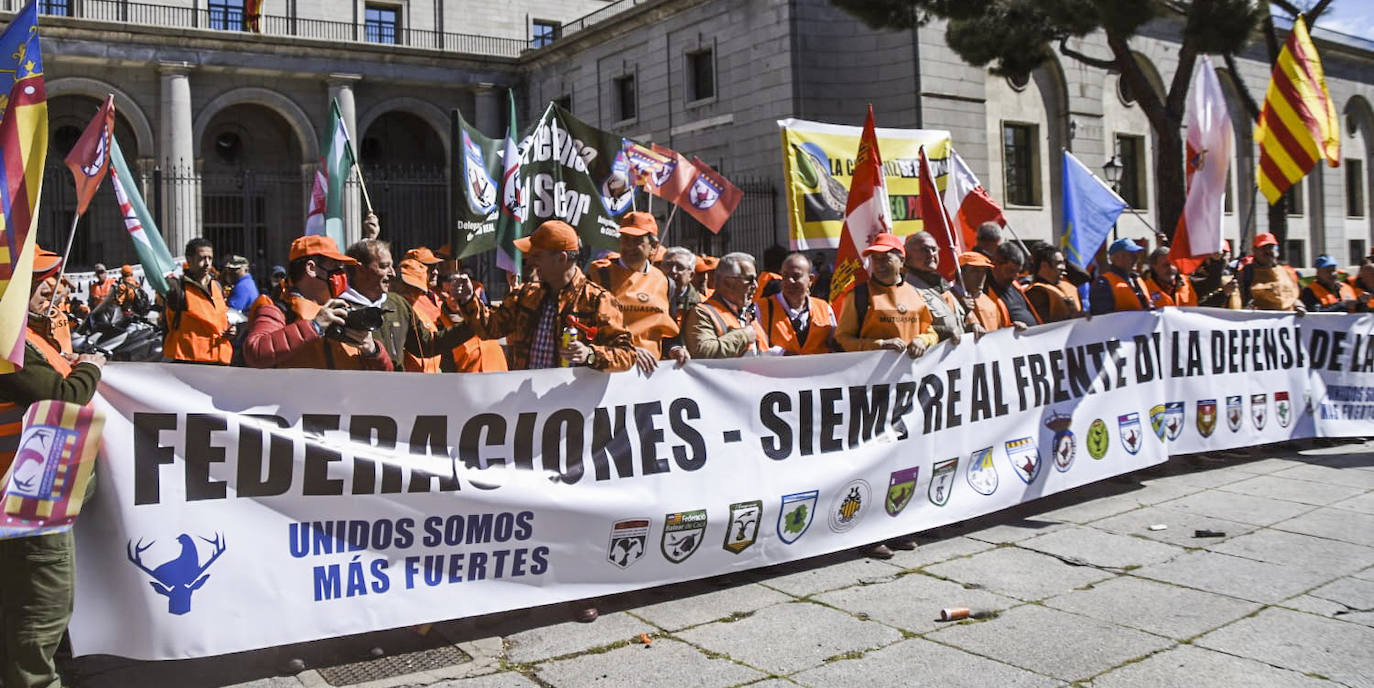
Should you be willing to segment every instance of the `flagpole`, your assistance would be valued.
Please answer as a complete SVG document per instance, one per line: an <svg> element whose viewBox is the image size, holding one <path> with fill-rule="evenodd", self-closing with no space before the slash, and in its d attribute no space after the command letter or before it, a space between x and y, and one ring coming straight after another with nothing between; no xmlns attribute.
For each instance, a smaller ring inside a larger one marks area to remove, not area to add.
<svg viewBox="0 0 1374 688"><path fill-rule="evenodd" d="M353 162L353 168L359 179L359 183L367 209L367 214L373 214L373 207L365 183L361 169L356 160Z"/></svg>
<svg viewBox="0 0 1374 688"><path fill-rule="evenodd" d="M660 243L662 243L672 225L673 220L678 210L679 206L675 204L668 218L665 223L663 230L660 234Z"/></svg>
<svg viewBox="0 0 1374 688"><path fill-rule="evenodd" d="M69 231L69 235L63 255L60 270L58 283L61 283L67 271L67 263L74 241L74 237L78 222L82 215L78 213L75 213Z"/></svg>
<svg viewBox="0 0 1374 688"><path fill-rule="evenodd" d="M1127 210L1144 224L1149 229L1156 235L1161 234L1158 230L1150 224L1148 220L1134 209L1127 205Z"/></svg>
<svg viewBox="0 0 1374 688"><path fill-rule="evenodd" d="M1027 259L1029 259L1031 252L1010 224L1011 223L1007 223L1002 226L1012 233L1014 239L1021 248Z"/></svg>

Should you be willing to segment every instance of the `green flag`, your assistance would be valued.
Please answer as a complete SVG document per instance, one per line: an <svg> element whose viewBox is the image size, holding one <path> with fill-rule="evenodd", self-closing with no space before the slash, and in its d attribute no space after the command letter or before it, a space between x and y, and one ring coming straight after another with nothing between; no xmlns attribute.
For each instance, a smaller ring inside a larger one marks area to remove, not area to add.
<svg viewBox="0 0 1374 688"><path fill-rule="evenodd" d="M342 247L345 241L343 220L344 208L344 186L356 162L348 132L345 128L337 99L331 102L331 121L328 138L323 142L324 149L315 178L306 220L305 235L327 235Z"/></svg>
<svg viewBox="0 0 1374 688"><path fill-rule="evenodd" d="M114 189L126 227L132 239L147 280L157 293L166 296L168 289L167 276L175 271L175 263L164 242L162 237L141 196L135 179L130 173L116 137L111 134L111 161L113 168Z"/></svg>
<svg viewBox="0 0 1374 688"><path fill-rule="evenodd" d="M557 105L551 104L526 137L521 148L523 152L521 175L525 185L526 223L531 229L550 219L563 219L578 231L585 252L593 256L598 249L614 250L618 246L619 218L632 209L635 188L628 158L624 150L625 139L582 122Z"/></svg>
<svg viewBox="0 0 1374 688"><path fill-rule="evenodd" d="M498 248L497 223L504 225L512 240L523 234L519 222L507 217L502 209L504 205L501 186L497 180L504 179L502 159L505 141L488 138L464 119L459 111L454 109L452 119L453 160L455 167L452 174L454 226L451 239L454 255L461 258L479 254Z"/></svg>

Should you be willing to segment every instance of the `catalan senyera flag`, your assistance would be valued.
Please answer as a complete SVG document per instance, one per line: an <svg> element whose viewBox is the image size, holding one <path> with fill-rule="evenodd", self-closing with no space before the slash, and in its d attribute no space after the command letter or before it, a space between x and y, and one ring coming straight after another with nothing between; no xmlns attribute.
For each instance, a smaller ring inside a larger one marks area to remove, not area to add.
<svg viewBox="0 0 1374 688"><path fill-rule="evenodd" d="M22 366L33 263L39 202L48 142L47 104L37 23L36 0L32 0L16 16L0 37L0 86L8 86L0 122L0 353L0 374L11 372Z"/></svg>
<svg viewBox="0 0 1374 688"><path fill-rule="evenodd" d="M87 487L93 471L104 423L104 414L93 407L58 401L40 401L31 405L25 414L17 452L0 485L0 540L69 530L82 508Z"/></svg>
<svg viewBox="0 0 1374 688"><path fill-rule="evenodd" d="M84 216L91 200L99 188L109 170L110 143L115 122L115 107L112 93L93 118L66 158L65 163L74 176L78 202L76 213Z"/></svg>
<svg viewBox="0 0 1374 688"><path fill-rule="evenodd" d="M860 252L871 244L878 234L892 232L891 211L877 138L873 110L870 103L854 164L854 171L847 199L844 223L831 282L829 300L836 305L840 304L845 293L856 284L866 282L867 278Z"/></svg>
<svg viewBox="0 0 1374 688"><path fill-rule="evenodd" d="M1303 20L1300 15L1295 20L1288 38L1275 63L1254 137L1261 151L1256 176L1259 188L1271 205L1277 202L1290 187L1308 173L1320 160L1325 159L1332 168L1340 165L1340 133L1338 113L1327 89L1322 65Z"/></svg>

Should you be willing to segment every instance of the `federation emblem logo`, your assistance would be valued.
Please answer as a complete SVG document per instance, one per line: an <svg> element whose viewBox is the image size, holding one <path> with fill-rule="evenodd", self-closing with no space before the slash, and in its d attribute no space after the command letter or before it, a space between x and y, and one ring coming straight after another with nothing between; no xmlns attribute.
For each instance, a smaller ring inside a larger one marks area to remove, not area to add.
<svg viewBox="0 0 1374 688"><path fill-rule="evenodd" d="M608 561L624 570L639 560L645 553L651 525L651 520L646 517L621 520L614 523L611 530L608 548Z"/></svg>
<svg viewBox="0 0 1374 688"><path fill-rule="evenodd" d="M1243 404L1243 396L1226 396L1226 407L1228 428L1233 432L1238 432L1242 424Z"/></svg>
<svg viewBox="0 0 1374 688"><path fill-rule="evenodd" d="M761 499L730 504L730 514L723 545L724 549L733 553L738 554L756 542L763 509Z"/></svg>
<svg viewBox="0 0 1374 688"><path fill-rule="evenodd" d="M708 210L716 204L723 190L720 186L704 174L698 174L689 190L688 198L690 203L699 210Z"/></svg>
<svg viewBox="0 0 1374 688"><path fill-rule="evenodd" d="M1262 430L1265 426L1267 418L1267 395L1262 393L1260 394L1252 394L1250 399L1251 407L1251 415L1254 426L1256 430Z"/></svg>
<svg viewBox="0 0 1374 688"><path fill-rule="evenodd" d="M681 563L697 551L703 540L708 521L706 509L666 514L661 539L661 552L667 560L673 563Z"/></svg>
<svg viewBox="0 0 1374 688"><path fill-rule="evenodd" d="M1166 408L1164 404L1158 404L1150 408L1149 413L1149 418L1152 429L1159 439L1163 440L1165 437L1164 417Z"/></svg>
<svg viewBox="0 0 1374 688"><path fill-rule="evenodd" d="M1086 445L1090 456L1095 460L1101 460L1106 454L1109 448L1110 443L1108 430L1104 421L1100 419L1095 419L1090 426L1086 439Z"/></svg>
<svg viewBox="0 0 1374 688"><path fill-rule="evenodd" d="M1047 427L1055 432L1052 442L1054 460L1056 469L1062 472L1069 471L1075 457L1075 437L1070 430L1072 416L1055 414L1045 423Z"/></svg>
<svg viewBox="0 0 1374 688"><path fill-rule="evenodd" d="M38 424L25 428L20 439L19 448L15 455L8 494L50 502L60 498L62 490L57 490L58 495L54 495L54 483L60 487L63 481L59 473L61 467L61 459L69 444L74 446L81 435L73 430L54 425Z"/></svg>
<svg viewBox="0 0 1374 688"><path fill-rule="evenodd" d="M647 303L651 297L648 293L644 292L640 292L636 294L636 299L642 303Z"/></svg>
<svg viewBox="0 0 1374 688"><path fill-rule="evenodd" d="M653 169L651 176L654 186L660 187L667 183L674 173L677 165L676 158L665 161L662 165Z"/></svg>
<svg viewBox="0 0 1374 688"><path fill-rule="evenodd" d="M1165 434L1170 441L1176 440L1180 437L1185 420L1185 407L1184 402L1169 402L1165 407L1163 422Z"/></svg>
<svg viewBox="0 0 1374 688"><path fill-rule="evenodd" d="M820 491L813 490L785 495L781 499L781 506L778 519L778 536L786 544L792 544L802 537L812 523Z"/></svg>
<svg viewBox="0 0 1374 688"><path fill-rule="evenodd" d="M1038 449L1032 437L1024 437L1005 442L1004 447L1006 456L1015 474L1027 484L1032 483L1038 476L1041 465Z"/></svg>
<svg viewBox="0 0 1374 688"><path fill-rule="evenodd" d="M1205 438L1210 437L1215 429L1217 420L1217 403L1216 399L1207 399L1197 401L1197 409L1196 426L1200 435Z"/></svg>
<svg viewBox="0 0 1374 688"><path fill-rule="evenodd" d="M612 162L610 174L601 185L601 192L603 204L608 213L613 216L618 216L631 206L634 195L634 185L630 180L630 168L628 159L622 149Z"/></svg>
<svg viewBox="0 0 1374 688"><path fill-rule="evenodd" d="M498 191L496 182L487 172L483 151L471 138L467 131L462 131L462 138L464 153L463 164L466 183L466 193L468 204L474 213L490 213L496 209Z"/></svg>
<svg viewBox="0 0 1374 688"><path fill-rule="evenodd" d="M1118 416L1119 433L1124 447L1128 453L1134 455L1138 453L1142 445L1142 431L1139 414L1135 412Z"/></svg>
<svg viewBox="0 0 1374 688"><path fill-rule="evenodd" d="M857 479L847 484L836 496L832 502L829 514L829 528L836 533L843 533L852 529L863 517L871 500L871 487L865 480Z"/></svg>
<svg viewBox="0 0 1374 688"><path fill-rule="evenodd" d="M928 487L928 497L931 503L937 506L945 506L949 501L955 481L957 477L958 457L949 460L935 463L932 468L931 481Z"/></svg>
<svg viewBox="0 0 1374 688"><path fill-rule="evenodd" d="M890 476L889 485L884 506L887 513L891 516L896 517L904 510L914 496L916 484L919 474L919 467L913 467L893 472Z"/></svg>
<svg viewBox="0 0 1374 688"><path fill-rule="evenodd" d="M1275 415L1280 427L1287 428L1291 422L1292 416L1289 393L1285 391L1274 393L1275 409Z"/></svg>
<svg viewBox="0 0 1374 688"><path fill-rule="evenodd" d="M999 480L995 467L992 454L993 448L989 447L975 451L971 456L966 476L966 478L970 486L977 492L984 495L992 495L997 488Z"/></svg>

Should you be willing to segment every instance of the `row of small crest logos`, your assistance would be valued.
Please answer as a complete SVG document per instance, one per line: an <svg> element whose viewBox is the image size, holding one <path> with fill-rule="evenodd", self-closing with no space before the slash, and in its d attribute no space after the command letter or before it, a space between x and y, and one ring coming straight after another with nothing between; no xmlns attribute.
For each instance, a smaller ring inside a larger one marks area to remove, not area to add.
<svg viewBox="0 0 1374 688"><path fill-rule="evenodd" d="M682 563L698 551L706 539L709 521L707 509L666 513L661 530L660 551L667 562ZM612 524L607 555L609 563L627 569L647 553L654 521L645 517L619 520ZM790 546L802 538L811 527L821 494L816 490L782 495L776 523L777 539ZM869 510L873 492L867 480L851 480L830 500L827 518L830 530L840 535L853 529ZM731 503L721 546L724 550L738 555L757 542L764 511L762 500ZM1013 473L1027 485L1036 481L1042 464L1034 437L1023 437L1004 442L1002 452ZM966 482L976 493L987 496L996 492L999 482L994 445L971 453L966 468ZM914 498L921 467L915 466L891 472L883 508L892 518L902 513ZM1148 415L1153 430L1160 441L1178 439L1185 424L1185 402L1171 402L1152 406ZM1070 416L1055 414L1045 425L1054 432L1054 468L1066 473L1072 466L1076 450ZM926 496L934 506L946 506L954 490L960 461L959 457L934 463ZM1141 450L1144 435L1138 411L1118 415L1118 432L1124 449L1133 456ZM1090 425L1086 440L1087 451L1094 460L1104 459L1111 445L1106 422L1096 418ZM1197 401L1196 425L1200 436L1211 437L1216 427L1218 404L1216 398ZM1262 430L1268 422L1268 394L1251 394L1250 398L1251 420L1255 430ZM1237 433L1243 425L1244 396L1226 396L1227 427ZM1280 427L1289 427L1293 416L1288 391L1273 394L1274 414ZM1306 402L1310 414L1310 396Z"/></svg>

